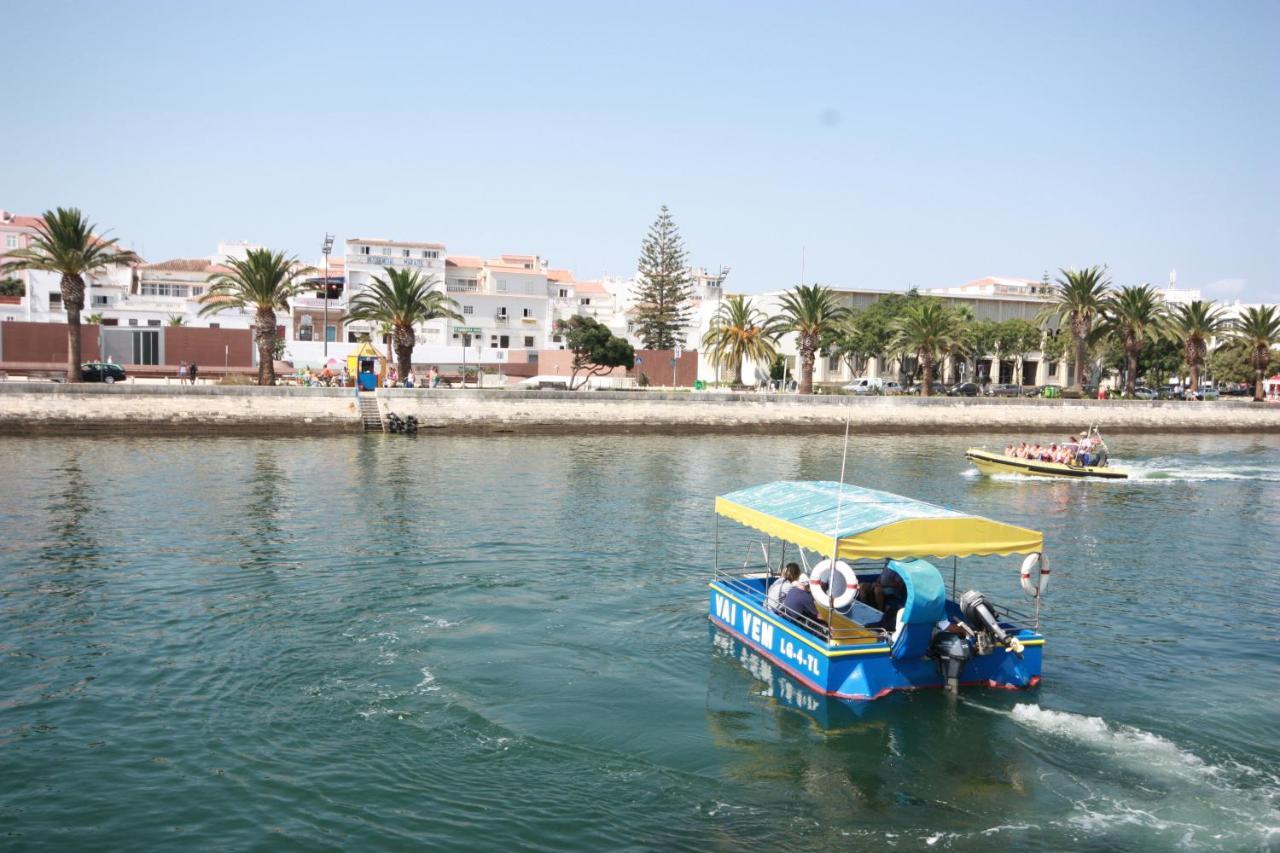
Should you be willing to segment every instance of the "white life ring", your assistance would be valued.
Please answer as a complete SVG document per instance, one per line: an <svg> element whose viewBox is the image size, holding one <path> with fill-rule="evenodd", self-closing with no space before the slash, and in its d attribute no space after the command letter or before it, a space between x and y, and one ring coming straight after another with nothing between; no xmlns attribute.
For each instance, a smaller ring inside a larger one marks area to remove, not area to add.
<svg viewBox="0 0 1280 853"><path fill-rule="evenodd" d="M1023 590L1030 598L1041 598L1046 593L1050 574L1050 570L1047 559L1042 553L1037 552L1028 555L1021 564L1020 581Z"/></svg>
<svg viewBox="0 0 1280 853"><path fill-rule="evenodd" d="M824 607L833 607L837 610L841 610L849 606L857 595L858 581L856 575L849 565L843 561L835 561L833 575L833 560L825 559L813 567L809 577L811 584L810 590L816 603ZM829 592L824 592L819 583L823 581L829 582Z"/></svg>

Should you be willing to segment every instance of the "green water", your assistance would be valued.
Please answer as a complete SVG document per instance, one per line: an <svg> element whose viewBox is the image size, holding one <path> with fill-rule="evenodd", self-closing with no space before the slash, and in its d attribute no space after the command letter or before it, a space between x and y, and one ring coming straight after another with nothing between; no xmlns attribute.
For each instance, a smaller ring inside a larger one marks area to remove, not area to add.
<svg viewBox="0 0 1280 853"><path fill-rule="evenodd" d="M1002 445L1005 437L854 437L848 479L1044 530L1055 570L1045 617L1044 685L1033 692L968 691L957 704L936 693L891 697L849 714L794 710L794 685L710 627L705 616L715 494L776 478L836 478L841 458L838 437L448 437L296 439L0 439L0 834L5 847L75 849L224 847L551 849L645 848L1268 849L1280 846L1280 592L1280 440L1218 437L1117 438L1112 451L1140 477L1123 484L987 479L966 472L961 453L968 442ZM995 598L1017 597L1014 562L975 578Z"/></svg>

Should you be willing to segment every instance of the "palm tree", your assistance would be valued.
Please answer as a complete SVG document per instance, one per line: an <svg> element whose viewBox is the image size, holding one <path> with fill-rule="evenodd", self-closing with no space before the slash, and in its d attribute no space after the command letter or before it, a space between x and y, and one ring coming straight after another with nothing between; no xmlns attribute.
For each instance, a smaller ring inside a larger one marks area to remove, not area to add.
<svg viewBox="0 0 1280 853"><path fill-rule="evenodd" d="M1132 398L1136 389L1139 356L1145 344L1159 339L1166 312L1162 295L1148 284L1137 286L1125 286L1110 297L1104 304L1102 326L1106 333L1115 335L1120 338L1126 354L1127 372L1125 391Z"/></svg>
<svg viewBox="0 0 1280 853"><path fill-rule="evenodd" d="M797 349L801 362L801 378L799 393L804 394L812 393L813 371L816 354L820 345L849 314L848 309L838 304L834 292L830 289L817 284L807 286L801 284L781 297L782 313L776 319L778 333L793 332L797 335Z"/></svg>
<svg viewBox="0 0 1280 853"><path fill-rule="evenodd" d="M1166 335L1182 347L1184 361L1190 370L1190 388L1198 394L1200 388L1199 372L1207 353L1209 339L1221 334L1229 328L1229 322L1220 308L1215 308L1213 301L1196 300L1189 303L1176 305L1166 320Z"/></svg>
<svg viewBox="0 0 1280 853"><path fill-rule="evenodd" d="M931 396L933 369L939 355L962 346L964 335L961 319L938 300L925 298L905 306L902 315L893 323L894 333L893 347L900 355L913 355L917 357L923 372L922 396Z"/></svg>
<svg viewBox="0 0 1280 853"><path fill-rule="evenodd" d="M1094 329L1094 323L1101 313L1109 294L1110 281L1106 276L1106 267L1096 265L1082 270L1061 269L1061 276L1054 284L1054 303L1047 307L1040 318L1042 325L1055 316L1062 324L1069 326L1074 343L1075 371L1073 390L1081 393L1084 379L1086 355L1090 336Z"/></svg>
<svg viewBox="0 0 1280 853"><path fill-rule="evenodd" d="M167 321L167 325L173 327L178 327L186 325L186 319L182 315L176 314L168 315Z"/></svg>
<svg viewBox="0 0 1280 853"><path fill-rule="evenodd" d="M781 332L779 319L769 317L752 303L750 298L740 295L728 297L719 307L702 339L702 344L712 364L732 369L732 386L742 386L742 363L745 358L768 366L777 356L776 341Z"/></svg>
<svg viewBox="0 0 1280 853"><path fill-rule="evenodd" d="M85 279L103 272L110 266L136 264L141 260L133 251L118 248L116 238L105 239L94 234L96 227L76 208L58 208L43 214L27 247L10 251L4 258L5 271L31 270L47 272L59 275L62 303L67 313L68 339L68 359L67 382L79 382L81 357L80 316L84 307Z"/></svg>
<svg viewBox="0 0 1280 853"><path fill-rule="evenodd" d="M422 276L420 271L385 267L386 279L374 276L367 288L350 301L348 319L358 321L369 321L390 327L392 344L397 358L399 375L402 379L410 373L415 337L415 325L442 318L460 321L464 318L457 312L458 304L443 293L433 290L433 281Z"/></svg>
<svg viewBox="0 0 1280 853"><path fill-rule="evenodd" d="M1272 358L1272 347L1280 345L1280 317L1275 306L1247 307L1237 321L1234 333L1236 338L1244 343L1250 349L1250 362L1255 371L1255 379L1254 402L1263 401L1264 376Z"/></svg>
<svg viewBox="0 0 1280 853"><path fill-rule="evenodd" d="M83 323L90 325L100 325L104 319L104 315L101 313L93 313L83 317Z"/></svg>
<svg viewBox="0 0 1280 853"><path fill-rule="evenodd" d="M199 300L202 304L200 316L215 314L228 308L251 309L255 312L255 337L259 359L258 385L273 385L275 381L274 362L277 333L275 310L289 310L288 300L306 286L300 277L312 270L303 266L293 257L266 249L249 250L244 259L229 258L225 263L230 271L212 276L208 290Z"/></svg>

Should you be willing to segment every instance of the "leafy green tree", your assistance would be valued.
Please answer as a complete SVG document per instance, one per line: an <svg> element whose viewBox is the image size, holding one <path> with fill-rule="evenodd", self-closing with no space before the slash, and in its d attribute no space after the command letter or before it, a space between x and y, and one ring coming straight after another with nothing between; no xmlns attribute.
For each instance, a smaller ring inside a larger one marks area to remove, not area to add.
<svg viewBox="0 0 1280 853"><path fill-rule="evenodd" d="M1017 384L1022 386L1025 372L1025 361L1028 354L1039 349L1042 345L1044 334L1043 329L1037 324L1027 320L1016 318L1002 323L999 337L1002 354L1014 358L1017 365L1016 372Z"/></svg>
<svg viewBox="0 0 1280 853"><path fill-rule="evenodd" d="M101 273L111 266L136 264L141 260L134 252L119 248L116 238L108 239L93 234L96 228L77 208L58 208L43 214L27 247L11 250L0 260L6 271L30 270L47 272L59 275L62 302L67 314L68 336L68 364L66 382L80 382L81 346L80 330L81 312L84 307L85 278Z"/></svg>
<svg viewBox="0 0 1280 853"><path fill-rule="evenodd" d="M211 276L209 289L201 298L200 316L208 316L229 308L255 311L255 337L259 358L258 385L274 385L274 356L277 337L276 310L289 310L288 300L307 286L300 276L313 271L282 253L264 249L249 250L244 259L231 258L224 262L231 271Z"/></svg>
<svg viewBox="0 0 1280 853"><path fill-rule="evenodd" d="M702 345L711 364L732 370L732 382L735 387L742 385L742 363L745 358L763 364L770 364L777 355L777 339L781 333L779 319L769 317L752 303L750 298L740 295L728 296L720 306L702 340Z"/></svg>
<svg viewBox="0 0 1280 853"><path fill-rule="evenodd" d="M1042 326L1055 318L1070 331L1074 346L1075 381L1071 387L1077 392L1082 391L1087 361L1087 351L1091 335L1095 330L1095 323L1101 314L1110 291L1110 283L1104 266L1093 266L1082 270L1060 269L1061 276L1054 284L1054 301L1041 316Z"/></svg>
<svg viewBox="0 0 1280 853"><path fill-rule="evenodd" d="M1254 373L1254 401L1263 401L1265 373L1274 357L1273 348L1280 345L1280 317L1277 313L1277 306L1263 306L1246 308L1237 321L1234 332L1235 339L1245 345L1249 352L1249 361Z"/></svg>
<svg viewBox="0 0 1280 853"><path fill-rule="evenodd" d="M689 323L692 284L687 267L687 251L668 208L664 205L642 243L639 265L639 284L636 306L636 320L637 334L648 349L672 349L684 339L685 330Z"/></svg>
<svg viewBox="0 0 1280 853"><path fill-rule="evenodd" d="M995 321L985 319L975 321L969 329L969 334L973 351L975 368L974 382L982 382L977 369L979 360L990 357L994 363L998 363L1000 356L999 350L1001 337L1001 324ZM992 378L988 375L987 379Z"/></svg>
<svg viewBox="0 0 1280 853"><path fill-rule="evenodd" d="M1166 311L1162 295L1148 284L1137 286L1126 286L1110 296L1104 305L1102 327L1107 335L1114 337L1123 349L1125 356L1126 380L1125 391L1131 397L1135 392L1138 374L1139 359L1144 347L1158 339L1161 335Z"/></svg>
<svg viewBox="0 0 1280 853"><path fill-rule="evenodd" d="M1216 381L1237 383L1254 382L1255 372L1251 362L1252 353L1248 343L1238 338L1232 338L1208 354L1206 361L1207 366Z"/></svg>
<svg viewBox="0 0 1280 853"><path fill-rule="evenodd" d="M591 377L607 373L617 367L632 367L635 362L635 353L631 344L623 338L613 335L606 326L593 318L582 316L574 316L566 320L558 320L555 326L556 332L564 337L566 346L573 354L569 387L573 390L585 386ZM585 372L582 383L578 385L578 375Z"/></svg>
<svg viewBox="0 0 1280 853"><path fill-rule="evenodd" d="M0 296L11 297L15 296L20 297L25 296L26 289L23 281L16 277L8 277L0 280Z"/></svg>
<svg viewBox="0 0 1280 853"><path fill-rule="evenodd" d="M860 371L867 360L877 358L883 364L890 357L893 338L893 324L901 315L905 305L920 298L918 292L913 289L904 294L886 294L864 308L849 312L841 322L834 324L825 341L820 344L828 351L844 360L854 372Z"/></svg>
<svg viewBox="0 0 1280 853"><path fill-rule="evenodd" d="M397 361L399 376L403 379L411 370L413 349L416 342L415 326L432 320L444 318L460 322L464 318L458 311L459 305L443 293L433 289L435 283L417 270L384 267L385 277L374 276L366 289L350 300L348 318L355 321L368 321L387 327Z"/></svg>
<svg viewBox="0 0 1280 853"><path fill-rule="evenodd" d="M955 345L955 341L962 335L961 323L955 312L950 310L938 300L925 298L907 306L903 316L895 323L894 349L904 355L913 355L918 359L922 372L922 395L927 397L931 395L934 366L940 354Z"/></svg>
<svg viewBox="0 0 1280 853"><path fill-rule="evenodd" d="M1200 369L1205 361L1209 340L1226 332L1230 325L1221 308L1214 307L1213 301L1196 300L1189 303L1174 306L1165 323L1166 334L1180 345L1184 362L1190 371L1190 389L1200 390Z"/></svg>
<svg viewBox="0 0 1280 853"><path fill-rule="evenodd" d="M821 345L848 316L848 309L839 305L835 293L828 288L815 284L811 285L800 285L784 294L781 299L782 312L777 318L779 331L795 333L797 340L797 351L800 358L801 374L799 394L812 394L814 361Z"/></svg>
<svg viewBox="0 0 1280 853"><path fill-rule="evenodd" d="M104 319L104 315L101 313L93 313L83 317L83 323L90 325L100 325Z"/></svg>

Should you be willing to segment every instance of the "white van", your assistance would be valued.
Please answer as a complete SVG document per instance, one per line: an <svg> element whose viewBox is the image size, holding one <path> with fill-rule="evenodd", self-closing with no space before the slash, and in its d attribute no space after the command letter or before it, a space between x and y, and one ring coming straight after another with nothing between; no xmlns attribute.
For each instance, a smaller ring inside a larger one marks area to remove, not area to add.
<svg viewBox="0 0 1280 853"><path fill-rule="evenodd" d="M883 380L878 378L862 377L854 380L842 387L842 390L857 395L863 395L879 393L883 390Z"/></svg>

